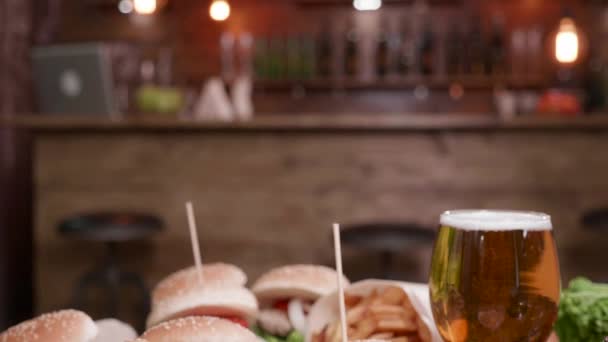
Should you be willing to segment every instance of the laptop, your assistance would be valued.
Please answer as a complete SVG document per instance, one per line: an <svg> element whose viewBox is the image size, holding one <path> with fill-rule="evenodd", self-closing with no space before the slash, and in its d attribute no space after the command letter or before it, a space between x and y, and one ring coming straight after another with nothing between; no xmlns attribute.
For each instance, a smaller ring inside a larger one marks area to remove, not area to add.
<svg viewBox="0 0 608 342"><path fill-rule="evenodd" d="M71 114L95 116L117 114L117 109L114 102L112 72L108 50L100 43L40 46L34 48L32 54L33 75L39 111L46 114Z"/></svg>

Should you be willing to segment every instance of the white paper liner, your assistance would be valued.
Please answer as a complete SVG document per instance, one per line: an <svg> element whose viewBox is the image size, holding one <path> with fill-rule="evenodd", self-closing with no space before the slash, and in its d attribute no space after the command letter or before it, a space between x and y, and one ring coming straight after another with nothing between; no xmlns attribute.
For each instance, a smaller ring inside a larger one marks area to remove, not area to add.
<svg viewBox="0 0 608 342"><path fill-rule="evenodd" d="M408 296L414 308L431 333L432 342L443 342L435 326L430 305L429 292L428 286L424 284L382 280L370 279L354 283L345 289L345 293L356 295L365 296L371 293L374 289L379 290L391 286L397 286L402 288ZM329 324L339 319L339 310L338 305L337 292L332 293L319 299L312 308L309 314L306 341L311 342L313 334L322 331Z"/></svg>

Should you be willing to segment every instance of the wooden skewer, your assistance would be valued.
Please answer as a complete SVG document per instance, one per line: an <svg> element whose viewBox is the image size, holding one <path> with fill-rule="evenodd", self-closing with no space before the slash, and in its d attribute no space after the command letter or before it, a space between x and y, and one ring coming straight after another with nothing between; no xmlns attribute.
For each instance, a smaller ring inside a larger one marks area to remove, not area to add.
<svg viewBox="0 0 608 342"><path fill-rule="evenodd" d="M337 274L338 294L340 314L341 328L341 334L343 342L348 342L346 319L346 313L344 295L343 273L342 264L341 244L340 235L340 227L338 223L334 223L333 226L334 248L335 250L335 258Z"/></svg>
<svg viewBox="0 0 608 342"><path fill-rule="evenodd" d="M203 284L203 280L202 265L200 249L199 244L195 219L193 207L192 202L186 202L186 208L189 226L192 247L194 259L198 274L198 278L201 285Z"/></svg>

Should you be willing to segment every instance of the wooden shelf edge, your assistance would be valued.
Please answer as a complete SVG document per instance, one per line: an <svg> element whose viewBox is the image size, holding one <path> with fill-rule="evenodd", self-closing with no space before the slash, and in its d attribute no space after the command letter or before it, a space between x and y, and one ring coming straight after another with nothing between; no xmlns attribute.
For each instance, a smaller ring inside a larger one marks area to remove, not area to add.
<svg viewBox="0 0 608 342"><path fill-rule="evenodd" d="M90 131L101 132L123 132L127 131L182 132L244 132L261 131L288 132L365 131L389 132L410 131L488 131L531 130L548 131L571 130L608 130L608 115L599 115L568 118L521 117L508 121L501 120L494 115L464 114L416 114L395 113L391 114L300 114L296 115L276 114L259 115L249 121L228 123L199 121L166 117L129 117L116 119L70 116L20 115L16 117L0 119L0 126L31 130L35 132L81 133Z"/></svg>
<svg viewBox="0 0 608 342"><path fill-rule="evenodd" d="M447 89L451 86L457 84L461 86L465 89L484 89L491 90L496 87L507 87L520 89L529 88L539 89L544 88L548 85L546 81L540 78L531 78L527 79L498 77L455 77L450 78L418 77L407 78L403 79L391 78L371 81L347 79L315 79L295 81L284 80L260 80L254 81L255 88L259 90L288 90L299 87L310 90L367 90L371 91L378 90L394 90L411 89L420 86L424 86L433 89Z"/></svg>

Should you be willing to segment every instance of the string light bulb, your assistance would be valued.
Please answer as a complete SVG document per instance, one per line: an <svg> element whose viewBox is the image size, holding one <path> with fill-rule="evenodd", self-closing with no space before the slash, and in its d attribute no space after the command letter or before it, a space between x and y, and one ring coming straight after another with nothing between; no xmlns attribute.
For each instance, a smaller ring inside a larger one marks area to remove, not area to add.
<svg viewBox="0 0 608 342"><path fill-rule="evenodd" d="M230 16L231 10L230 6L228 2L224 0L214 0L209 9L209 13L211 18L216 21L223 21L225 20Z"/></svg>
<svg viewBox="0 0 608 342"><path fill-rule="evenodd" d="M566 64L573 63L578 59L580 46L579 35L574 21L568 17L564 17L560 22L559 29L555 38L555 56L558 62Z"/></svg>
<svg viewBox="0 0 608 342"><path fill-rule="evenodd" d="M119 11L123 14L130 14L134 9L132 0L121 0L118 5L118 7Z"/></svg>
<svg viewBox="0 0 608 342"><path fill-rule="evenodd" d="M134 0L133 5L135 12L139 14L148 15L152 14L156 11L157 7L157 0Z"/></svg>
<svg viewBox="0 0 608 342"><path fill-rule="evenodd" d="M353 5L356 10L363 11L371 11L378 10L382 5L382 0L353 0Z"/></svg>

